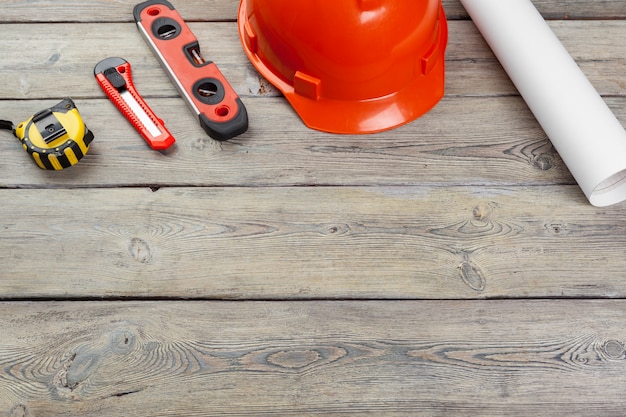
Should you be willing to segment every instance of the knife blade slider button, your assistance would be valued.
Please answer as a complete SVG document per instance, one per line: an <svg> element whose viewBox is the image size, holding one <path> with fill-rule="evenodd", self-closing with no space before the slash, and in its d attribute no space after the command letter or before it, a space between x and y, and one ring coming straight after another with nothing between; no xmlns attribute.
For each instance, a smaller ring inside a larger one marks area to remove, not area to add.
<svg viewBox="0 0 626 417"><path fill-rule="evenodd" d="M103 74L111 84L114 87L119 91L126 86L126 82L122 76L114 66L105 70Z"/></svg>

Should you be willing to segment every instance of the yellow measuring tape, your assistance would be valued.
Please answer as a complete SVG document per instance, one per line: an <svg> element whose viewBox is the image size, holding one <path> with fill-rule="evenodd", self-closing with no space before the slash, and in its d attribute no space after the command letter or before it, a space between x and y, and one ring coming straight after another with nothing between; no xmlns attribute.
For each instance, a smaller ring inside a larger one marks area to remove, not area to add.
<svg viewBox="0 0 626 417"><path fill-rule="evenodd" d="M24 149L40 168L50 170L60 170L75 165L87 152L94 137L92 132L85 125L73 101L67 98L54 106L39 112L17 126L13 130L14 135L20 140ZM0 124L6 128L8 122L4 121L4 125Z"/></svg>

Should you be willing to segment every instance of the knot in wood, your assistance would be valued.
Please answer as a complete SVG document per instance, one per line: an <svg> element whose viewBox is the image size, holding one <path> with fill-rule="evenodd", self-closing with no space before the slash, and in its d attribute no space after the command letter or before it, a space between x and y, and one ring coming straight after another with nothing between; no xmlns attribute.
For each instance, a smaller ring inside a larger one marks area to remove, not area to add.
<svg viewBox="0 0 626 417"><path fill-rule="evenodd" d="M346 224L328 224L326 225L322 225L322 228L323 234L328 235L342 235L350 232L350 226Z"/></svg>
<svg viewBox="0 0 626 417"><path fill-rule="evenodd" d="M626 359L626 352L624 346L620 341L614 340L609 340L603 345L602 350L609 360L621 360Z"/></svg>
<svg viewBox="0 0 626 417"><path fill-rule="evenodd" d="M545 226L548 231L553 234L562 234L566 231L567 227L568 226L564 223L558 222L554 222L550 223Z"/></svg>
<svg viewBox="0 0 626 417"><path fill-rule="evenodd" d="M467 257L458 267L459 274L463 282L469 287L473 290L477 292L481 292L485 290L486 285L486 281L484 275L479 266L474 263Z"/></svg>
<svg viewBox="0 0 626 417"><path fill-rule="evenodd" d="M132 238L129 247L129 252L132 257L137 261L141 263L149 263L152 259L152 251L150 245L144 240L140 238Z"/></svg>
<svg viewBox="0 0 626 417"><path fill-rule="evenodd" d="M532 159L532 164L533 166L538 169L544 171L550 170L554 165L553 156L549 154L541 154Z"/></svg>
<svg viewBox="0 0 626 417"><path fill-rule="evenodd" d="M493 207L488 203L481 203L477 205L472 209L472 217L474 221L484 222L488 221L491 216L493 212Z"/></svg>
<svg viewBox="0 0 626 417"><path fill-rule="evenodd" d="M32 417L32 415L29 409L26 405L22 404L18 404L12 408L9 414L9 417Z"/></svg>
<svg viewBox="0 0 626 417"><path fill-rule="evenodd" d="M319 351L311 350L299 350L297 351L281 351L273 354L268 357L268 362L280 367L292 369L300 369L308 366L320 360L322 356Z"/></svg>

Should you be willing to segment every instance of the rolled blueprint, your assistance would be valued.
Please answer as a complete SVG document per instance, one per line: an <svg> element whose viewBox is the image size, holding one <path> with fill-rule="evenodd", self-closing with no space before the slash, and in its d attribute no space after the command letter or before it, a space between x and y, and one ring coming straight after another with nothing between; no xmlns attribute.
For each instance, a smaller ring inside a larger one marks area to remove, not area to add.
<svg viewBox="0 0 626 417"><path fill-rule="evenodd" d="M595 206L607 206L626 200L626 131L536 9L530 0L460 0L482 34L591 204Z"/></svg>

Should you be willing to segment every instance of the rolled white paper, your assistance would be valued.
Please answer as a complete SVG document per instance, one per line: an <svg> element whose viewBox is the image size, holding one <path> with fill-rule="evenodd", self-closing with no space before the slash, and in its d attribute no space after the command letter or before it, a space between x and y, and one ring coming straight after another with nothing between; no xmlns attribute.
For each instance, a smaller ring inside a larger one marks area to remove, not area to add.
<svg viewBox="0 0 626 417"><path fill-rule="evenodd" d="M595 206L607 206L626 200L626 131L536 9L530 0L460 0L509 76L591 204Z"/></svg>

